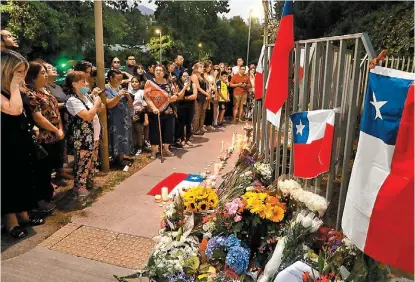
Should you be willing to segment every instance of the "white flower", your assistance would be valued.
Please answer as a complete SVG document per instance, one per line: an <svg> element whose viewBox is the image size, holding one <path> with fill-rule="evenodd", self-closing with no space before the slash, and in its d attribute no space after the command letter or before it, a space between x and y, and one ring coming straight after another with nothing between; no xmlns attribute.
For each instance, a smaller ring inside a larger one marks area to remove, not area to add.
<svg viewBox="0 0 415 282"><path fill-rule="evenodd" d="M250 186L246 188L246 191L249 191L247 192L252 191L256 189L252 186Z"/></svg>

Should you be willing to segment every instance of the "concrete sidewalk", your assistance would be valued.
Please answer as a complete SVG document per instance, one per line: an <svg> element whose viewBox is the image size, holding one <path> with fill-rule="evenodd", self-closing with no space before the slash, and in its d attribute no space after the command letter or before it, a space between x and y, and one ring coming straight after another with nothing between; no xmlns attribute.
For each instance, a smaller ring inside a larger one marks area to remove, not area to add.
<svg viewBox="0 0 415 282"><path fill-rule="evenodd" d="M208 133L201 137L194 137L194 147L187 147L183 150L175 150L176 156L167 158L163 164L157 159L135 174L120 184L112 191L107 193L91 206L85 209L81 214L72 218L73 225L94 227L116 232L150 238L158 234L162 209L154 200L153 196L145 195L153 186L173 172L192 173L199 173L207 169L213 172L213 163L217 161L221 151L221 141L224 141L225 150L230 146L233 132L242 133L242 125L229 125L225 129L215 132ZM115 281L112 274L123 275L134 273L132 270L96 261L57 252L56 251L39 246L25 254L2 262L2 281L52 281ZM232 170L239 153L235 152L225 168L224 172Z"/></svg>

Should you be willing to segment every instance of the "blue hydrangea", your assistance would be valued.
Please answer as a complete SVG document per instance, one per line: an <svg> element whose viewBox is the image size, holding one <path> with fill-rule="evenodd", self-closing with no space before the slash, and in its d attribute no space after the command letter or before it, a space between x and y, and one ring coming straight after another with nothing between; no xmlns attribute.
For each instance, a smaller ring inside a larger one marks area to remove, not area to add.
<svg viewBox="0 0 415 282"><path fill-rule="evenodd" d="M248 268L249 264L250 251L249 248L245 248L241 246L235 246L228 249L228 253L226 257L226 263L233 271L239 275L240 275L246 272Z"/></svg>
<svg viewBox="0 0 415 282"><path fill-rule="evenodd" d="M225 245L228 249L229 248L236 246L240 246L240 242L238 238L234 235L230 235L226 240Z"/></svg>
<svg viewBox="0 0 415 282"><path fill-rule="evenodd" d="M172 274L168 276L168 282L195 282L194 277L187 277L185 273L182 270L181 272Z"/></svg>
<svg viewBox="0 0 415 282"><path fill-rule="evenodd" d="M222 236L215 236L209 240L205 252L208 258L212 258L214 249L217 248L223 247L224 246L226 241L226 237Z"/></svg>

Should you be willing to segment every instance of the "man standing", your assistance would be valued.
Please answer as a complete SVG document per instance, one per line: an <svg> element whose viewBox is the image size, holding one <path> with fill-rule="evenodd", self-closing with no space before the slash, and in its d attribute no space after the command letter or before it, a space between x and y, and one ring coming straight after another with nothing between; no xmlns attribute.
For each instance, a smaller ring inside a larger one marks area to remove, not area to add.
<svg viewBox="0 0 415 282"><path fill-rule="evenodd" d="M135 77L139 74L137 74L137 69L135 56L131 55L130 54L127 58L127 66L125 71L131 75Z"/></svg>
<svg viewBox="0 0 415 282"><path fill-rule="evenodd" d="M237 65L232 68L232 75L234 75L238 74L240 67L241 66L244 64L244 61L240 56L237 60Z"/></svg>
<svg viewBox="0 0 415 282"><path fill-rule="evenodd" d="M182 73L184 72L185 68L183 67L184 59L182 55L177 55L174 62L176 66L174 71L177 77L179 78Z"/></svg>
<svg viewBox="0 0 415 282"><path fill-rule="evenodd" d="M144 78L146 79L144 80L154 80L154 71L157 64L158 63L152 62L149 64L148 64L147 68L147 72L143 74Z"/></svg>
<svg viewBox="0 0 415 282"><path fill-rule="evenodd" d="M242 120L243 106L247 103L248 90L251 86L249 77L246 73L246 68L244 65L240 65L238 74L233 75L230 83L230 87L234 88L233 95L233 101L234 105L233 110L233 122L236 123L239 121L244 121Z"/></svg>
<svg viewBox="0 0 415 282"><path fill-rule="evenodd" d="M6 30L1 30L1 50L13 49L17 49L19 47L17 39L8 31Z"/></svg>

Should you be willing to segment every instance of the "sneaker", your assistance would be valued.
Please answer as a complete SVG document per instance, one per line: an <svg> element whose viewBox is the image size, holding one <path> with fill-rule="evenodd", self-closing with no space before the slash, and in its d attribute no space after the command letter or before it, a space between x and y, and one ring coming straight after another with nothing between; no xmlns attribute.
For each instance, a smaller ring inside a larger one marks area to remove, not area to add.
<svg viewBox="0 0 415 282"><path fill-rule="evenodd" d="M171 145L171 146L178 149L183 149L183 145L179 142L177 142Z"/></svg>
<svg viewBox="0 0 415 282"><path fill-rule="evenodd" d="M186 141L185 145L186 143L186 145L191 147L195 145L191 142L190 141Z"/></svg>
<svg viewBox="0 0 415 282"><path fill-rule="evenodd" d="M86 197L91 193L85 188L80 188L77 192L78 197Z"/></svg>
<svg viewBox="0 0 415 282"><path fill-rule="evenodd" d="M151 143L150 145L149 141L145 140L144 143L146 147L150 147L151 149Z"/></svg>
<svg viewBox="0 0 415 282"><path fill-rule="evenodd" d="M141 149L138 149L135 155L136 156L137 156L141 155L142 151Z"/></svg>

